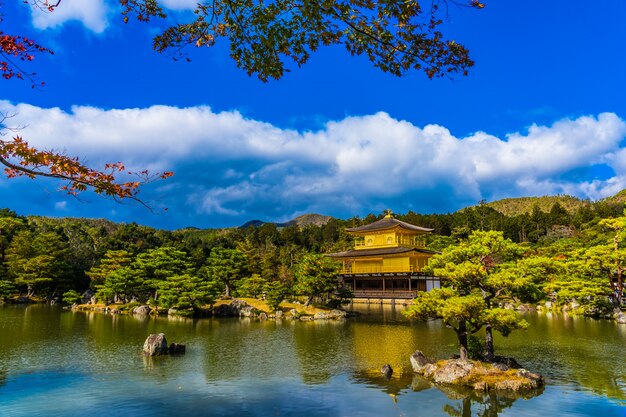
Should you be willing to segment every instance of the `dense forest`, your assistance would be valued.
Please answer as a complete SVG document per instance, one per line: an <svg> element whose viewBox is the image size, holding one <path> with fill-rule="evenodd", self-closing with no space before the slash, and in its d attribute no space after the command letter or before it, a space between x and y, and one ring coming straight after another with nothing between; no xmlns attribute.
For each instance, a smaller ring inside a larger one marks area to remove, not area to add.
<svg viewBox="0 0 626 417"><path fill-rule="evenodd" d="M345 228L367 224L381 218L384 213L346 219L325 218L324 224L280 224L256 222L246 227L202 230L190 228L172 231L160 230L136 224L119 224L99 219L53 218L20 215L3 208L0 212L0 300L63 300L69 303L77 302L88 288L93 290L97 299L103 302L148 302L158 306L189 310L223 296L258 296L262 293L270 300L279 300L290 295L314 296L331 292L335 289L335 266L323 253L349 249L353 243ZM533 289L523 294L507 291L508 297L531 302L550 299L557 304L567 304L574 300L587 313L607 310L615 299L615 280L621 280L622 258L626 258L626 250L621 247L624 224L623 201L614 200L571 205L566 209L556 198L547 210L541 198L520 209L510 208L518 202L509 199L508 210L496 210L492 204L483 203L449 214L396 214L397 219L436 230L427 243L429 248L441 251L467 242L475 231L499 231L503 239L519 246L515 274L532 277Z"/></svg>

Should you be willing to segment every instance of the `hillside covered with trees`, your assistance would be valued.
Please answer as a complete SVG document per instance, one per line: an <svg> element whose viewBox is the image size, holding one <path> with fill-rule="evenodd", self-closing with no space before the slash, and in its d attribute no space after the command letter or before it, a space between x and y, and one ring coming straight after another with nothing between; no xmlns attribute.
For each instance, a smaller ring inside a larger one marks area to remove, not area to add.
<svg viewBox="0 0 626 417"><path fill-rule="evenodd" d="M221 296L259 297L263 292L269 300L298 295L311 298L333 292L335 287L333 265L324 253L345 250L352 246L351 237L344 232L345 228L365 225L383 217L384 213L342 220L330 218L309 225L260 223L248 227L203 230L190 228L172 231L160 230L135 224L120 224L98 219L26 217L3 208L0 212L0 300L61 299L69 303L76 302L89 287L101 302L148 302L163 308L173 307L190 312L202 305L211 304ZM536 302L548 299L556 305L568 305L575 299L574 306L589 314L603 314L610 310L616 295L614 281L621 281L622 266L626 253L622 243L626 221L622 202L607 200L565 208L556 200L548 210L537 205L518 214L507 215L484 203L449 214L420 214L412 212L395 215L401 220L436 230L427 243L430 248L440 251L447 247L461 247L471 241L476 231L493 231L515 246L515 255L501 268L516 278L504 291L500 291L498 301ZM445 264L436 261L437 274L446 275Z"/></svg>

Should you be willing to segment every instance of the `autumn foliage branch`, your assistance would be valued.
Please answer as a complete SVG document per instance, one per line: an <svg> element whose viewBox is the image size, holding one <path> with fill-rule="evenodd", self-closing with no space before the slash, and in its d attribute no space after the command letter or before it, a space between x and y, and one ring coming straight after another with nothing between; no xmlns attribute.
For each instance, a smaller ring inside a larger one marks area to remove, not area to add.
<svg viewBox="0 0 626 417"><path fill-rule="evenodd" d="M26 78L30 80L33 88L36 86L35 78L36 74L23 71L20 66L19 62L31 62L34 58L36 52L53 54L52 51L36 43L31 39L21 36L16 36L7 34L0 30L0 75L7 80L13 78L22 79Z"/></svg>
<svg viewBox="0 0 626 417"><path fill-rule="evenodd" d="M103 170L96 170L88 167L74 157L70 157L53 151L41 151L32 147L19 136L9 141L0 141L0 164L5 165L4 172L8 178L23 176L33 179L37 177L50 177L66 181L66 185L60 188L72 196L91 188L95 193L108 196L118 200L129 199L141 202L137 196L140 186L153 180L170 178L174 174L170 172L152 173L148 171L134 172L127 171L123 163L106 163ZM118 182L116 175L129 175L139 179L136 181Z"/></svg>
<svg viewBox="0 0 626 417"><path fill-rule="evenodd" d="M111 197L117 201L128 199L136 201L149 208L147 204L137 197L141 186L156 180L170 178L173 172L151 173L147 170L138 172L128 171L122 163L107 163L101 171L87 166L76 157L71 157L52 150L39 150L31 146L21 137L17 136L9 140L0 140L0 164L4 166L4 172L8 178L24 176L29 178L46 177L58 179L65 182L61 189L71 195L75 196L84 191L91 190L98 194ZM24 36L7 34L0 29L0 75L6 80L14 79L29 80L33 88L45 83L36 83L36 74L23 71L20 65L34 60L36 53L54 54L51 50ZM43 13L53 12L60 4L61 0L27 0L23 2L38 9ZM9 130L5 124L8 115L0 113L0 136ZM132 177L134 181L119 181L119 176ZM0 24L4 20L0 12Z"/></svg>

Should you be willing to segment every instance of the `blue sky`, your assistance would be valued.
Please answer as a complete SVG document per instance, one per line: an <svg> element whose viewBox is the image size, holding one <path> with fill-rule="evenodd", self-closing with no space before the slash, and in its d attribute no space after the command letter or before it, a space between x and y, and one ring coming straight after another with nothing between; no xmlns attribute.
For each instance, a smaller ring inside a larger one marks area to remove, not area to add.
<svg viewBox="0 0 626 417"><path fill-rule="evenodd" d="M294 68L281 80L264 83L236 68L224 43L208 49L189 49L190 62L176 62L151 50L154 25L123 24L115 2L106 0L64 0L53 14L32 11L20 1L5 0L0 31L26 34L54 50L54 56L38 56L31 67L48 86L32 90L27 82L1 81L0 109L16 115L10 123L24 127L19 134L37 146L62 150L97 165L106 161L123 161L128 167L175 171L174 178L146 186L141 197L158 209L156 215L133 203L119 204L86 193L78 199L57 192L58 182L42 180L0 180L0 205L24 214L100 217L167 228L236 226L252 219L283 221L304 213L315 212L345 218L391 208L394 212L450 212L484 199L564 193L597 200L626 188L626 105L625 2L608 0L599 7L584 1L487 2L483 10L453 8L445 27L447 35L468 47L476 64L468 77L430 80L418 72L399 78L375 70L364 57L352 57L339 46L320 49L302 69ZM167 0L169 7L184 9L196 1ZM172 20L184 16L185 10L174 10Z"/></svg>

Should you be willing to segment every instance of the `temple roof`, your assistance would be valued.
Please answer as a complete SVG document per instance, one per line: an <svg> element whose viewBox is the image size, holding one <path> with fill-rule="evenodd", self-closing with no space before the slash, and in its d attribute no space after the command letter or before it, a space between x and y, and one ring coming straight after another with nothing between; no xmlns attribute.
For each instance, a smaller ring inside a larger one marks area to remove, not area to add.
<svg viewBox="0 0 626 417"><path fill-rule="evenodd" d="M414 251L415 252L429 254L439 254L440 252L435 251L426 249L402 247L379 248L371 249L350 250L342 252L334 253L327 254L327 256L335 258L361 257L366 256L375 256L406 253Z"/></svg>
<svg viewBox="0 0 626 417"><path fill-rule="evenodd" d="M366 232L389 229L393 228L398 226L410 231L427 232L431 232L435 229L417 226L401 221L395 218L390 215L387 215L382 219L367 225L362 226L354 228L347 228L346 231L349 232Z"/></svg>

